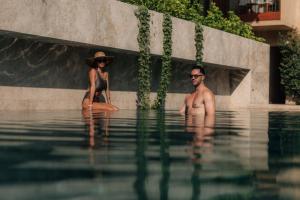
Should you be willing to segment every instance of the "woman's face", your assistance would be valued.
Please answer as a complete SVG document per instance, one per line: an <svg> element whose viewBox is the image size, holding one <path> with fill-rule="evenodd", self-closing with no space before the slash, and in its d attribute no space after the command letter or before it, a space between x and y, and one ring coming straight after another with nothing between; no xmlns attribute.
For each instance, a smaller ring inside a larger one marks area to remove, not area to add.
<svg viewBox="0 0 300 200"><path fill-rule="evenodd" d="M97 64L99 68L104 68L106 65L106 61L104 60L100 61L97 61Z"/></svg>

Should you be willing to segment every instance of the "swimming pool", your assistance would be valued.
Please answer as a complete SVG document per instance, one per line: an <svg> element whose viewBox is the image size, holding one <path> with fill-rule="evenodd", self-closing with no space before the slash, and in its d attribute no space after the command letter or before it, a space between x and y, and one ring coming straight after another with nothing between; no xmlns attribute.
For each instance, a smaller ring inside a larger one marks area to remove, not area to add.
<svg viewBox="0 0 300 200"><path fill-rule="evenodd" d="M266 112L255 110L217 112L215 129L201 127L204 120L195 118L186 119L174 111L168 111L164 113L154 112L141 112L122 110L111 114L105 113L83 114L79 111L49 112L1 112L0 121L0 161L1 165L0 188L1 199L136 199L206 199L211 200L236 199L300 199L300 113L284 112Z"/></svg>

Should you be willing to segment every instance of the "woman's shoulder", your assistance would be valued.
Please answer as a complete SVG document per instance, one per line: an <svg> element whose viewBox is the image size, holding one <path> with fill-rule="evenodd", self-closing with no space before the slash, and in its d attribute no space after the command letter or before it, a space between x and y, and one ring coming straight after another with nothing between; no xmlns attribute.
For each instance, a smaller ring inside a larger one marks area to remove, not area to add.
<svg viewBox="0 0 300 200"><path fill-rule="evenodd" d="M94 68L89 68L89 73L94 73L98 71Z"/></svg>
<svg viewBox="0 0 300 200"><path fill-rule="evenodd" d="M94 68L90 67L89 70L90 71L96 71L94 72L98 71Z"/></svg>

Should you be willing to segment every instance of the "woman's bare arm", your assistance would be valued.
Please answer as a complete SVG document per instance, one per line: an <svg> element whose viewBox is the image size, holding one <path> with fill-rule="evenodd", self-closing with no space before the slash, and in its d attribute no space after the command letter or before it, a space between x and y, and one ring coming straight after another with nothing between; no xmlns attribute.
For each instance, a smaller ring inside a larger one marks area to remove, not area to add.
<svg viewBox="0 0 300 200"><path fill-rule="evenodd" d="M90 93L89 100L89 106L91 106L93 102L94 97L96 88L95 87L96 71L95 69L90 69L89 74L90 87L89 89Z"/></svg>
<svg viewBox="0 0 300 200"><path fill-rule="evenodd" d="M107 72L106 74L107 87L105 91L105 92L107 103L111 104L110 94L109 83L109 76Z"/></svg>

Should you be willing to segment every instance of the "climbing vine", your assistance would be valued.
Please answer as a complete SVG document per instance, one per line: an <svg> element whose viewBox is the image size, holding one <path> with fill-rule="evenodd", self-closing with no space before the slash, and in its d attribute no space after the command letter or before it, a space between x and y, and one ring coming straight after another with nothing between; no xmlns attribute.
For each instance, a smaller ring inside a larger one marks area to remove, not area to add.
<svg viewBox="0 0 300 200"><path fill-rule="evenodd" d="M195 25L195 39L196 55L196 62L197 66L199 66L203 67L203 28L200 22L196 22Z"/></svg>
<svg viewBox="0 0 300 200"><path fill-rule="evenodd" d="M149 109L150 107L150 84L151 80L150 61L150 25L149 23L150 19L150 15L147 8L143 6L141 6L136 10L135 14L139 21L138 28L139 26L139 31L137 40L138 40L140 55L139 53L138 64L138 84L137 99L138 107L141 109Z"/></svg>
<svg viewBox="0 0 300 200"><path fill-rule="evenodd" d="M150 16L147 8L143 6L140 6L135 13L139 21L138 27L139 27L138 41L140 54L138 60L138 89L137 93L138 103L138 107L141 109L150 109L150 92L151 82L150 59ZM172 66L171 64L172 48L172 20L170 14L164 14L163 27L163 48L162 63L160 81L156 99L152 107L154 109L164 109L165 105L165 100L168 88L170 83ZM195 35L196 57L196 62L198 66L203 66L203 30L201 23L196 23L195 28Z"/></svg>
<svg viewBox="0 0 300 200"><path fill-rule="evenodd" d="M165 105L165 101L166 95L170 82L172 65L171 65L172 45L172 20L170 15L168 14L164 14L163 25L163 47L162 64L160 81L156 99L154 104L153 107L155 109L163 109Z"/></svg>

